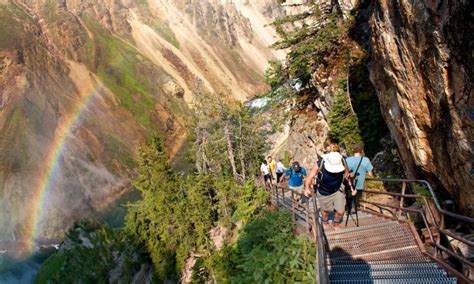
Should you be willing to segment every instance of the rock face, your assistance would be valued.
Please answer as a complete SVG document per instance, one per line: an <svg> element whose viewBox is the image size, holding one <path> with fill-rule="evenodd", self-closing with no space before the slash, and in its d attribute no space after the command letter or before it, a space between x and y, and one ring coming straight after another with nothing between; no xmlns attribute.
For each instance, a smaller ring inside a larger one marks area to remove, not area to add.
<svg viewBox="0 0 474 284"><path fill-rule="evenodd" d="M63 232L71 222L100 210L129 188L128 181L140 143L152 132L163 133L171 155L177 152L186 137L193 91L220 92L231 99L244 100L265 88L263 75L268 59L285 56L280 52L271 51L268 47L275 39L276 33L267 24L279 13L277 0L259 1L192 1L157 0L141 1L119 0L66 0L62 1L30 0L0 1L0 240L17 240L34 232L38 239L61 237ZM31 220L39 220L36 228Z"/></svg>
<svg viewBox="0 0 474 284"><path fill-rule="evenodd" d="M472 84L474 63L473 58L473 17L474 3L470 1L433 1L429 0L405 1L378 0L373 3L374 10L370 21L372 52L372 61L370 66L371 80L376 88L386 122L398 146L408 176L412 178L425 177L440 190L445 189L457 202L463 212L474 216L473 139L473 110L474 100Z"/></svg>

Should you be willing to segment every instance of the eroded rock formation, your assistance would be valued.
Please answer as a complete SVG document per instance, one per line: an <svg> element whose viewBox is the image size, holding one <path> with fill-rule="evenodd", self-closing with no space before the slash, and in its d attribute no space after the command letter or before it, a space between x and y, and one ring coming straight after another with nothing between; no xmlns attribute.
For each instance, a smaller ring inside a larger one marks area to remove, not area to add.
<svg viewBox="0 0 474 284"><path fill-rule="evenodd" d="M277 0L260 1L256 4L244 1L185 1L159 0L141 1L119 0L65 0L61 1L3 0L0 4L0 240L18 239L35 230L37 239L59 237L71 222L100 210L129 188L128 181L140 143L152 132L163 133L171 156L178 151L187 134L187 123L193 90L198 88L205 92L218 92L230 98L244 100L265 88L263 74L269 59L283 56L281 52L272 51L268 47L275 39L276 33L267 25L272 14L279 13Z"/></svg>
<svg viewBox="0 0 474 284"><path fill-rule="evenodd" d="M468 214L474 215L474 183L472 162L474 157L473 140L473 110L474 100L472 84L474 63L473 58L473 17L474 3L470 1L402 1L378 0L373 2L373 10L370 22L372 59L370 66L371 80L376 88L386 122L398 146L408 176L412 178L426 177L439 190L445 189L459 205L461 210Z"/></svg>

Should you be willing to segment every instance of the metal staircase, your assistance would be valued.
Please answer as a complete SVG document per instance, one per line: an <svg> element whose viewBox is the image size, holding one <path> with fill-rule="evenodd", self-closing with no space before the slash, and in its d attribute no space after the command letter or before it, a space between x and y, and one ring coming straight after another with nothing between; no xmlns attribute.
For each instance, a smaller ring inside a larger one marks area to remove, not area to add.
<svg viewBox="0 0 474 284"><path fill-rule="evenodd" d="M316 277L318 283L384 283L474 283L472 276L466 276L462 268L472 269L473 265L470 259L467 259L454 249L446 245L445 238L450 237L472 248L473 242L444 228L444 216L464 222L472 226L474 222L473 218L452 213L441 208L431 187L426 181L391 179L371 179L383 182L395 182L401 184L401 193L365 190L365 195L384 195L390 197L396 203L379 203L367 200L361 200L367 210L359 211L357 223L355 216L343 227L335 231L331 226L325 230L320 222L316 196L312 195L309 201L303 204L293 201L300 197L298 193L277 184L267 188L271 195L273 205L277 208L285 208L291 210L298 232L306 234L315 239L317 248ZM431 196L423 196L406 193L411 183L422 184L429 189ZM417 231L412 221L415 216L424 223L425 231L429 236L423 244L419 234L420 226ZM419 209L406 206L407 199L419 200L422 205ZM452 260L462 265L453 266Z"/></svg>
<svg viewBox="0 0 474 284"><path fill-rule="evenodd" d="M418 246L415 236L409 223L403 223L367 213L360 213L359 218L359 227L355 227L355 222L350 222L347 227L336 230L330 229L324 232L328 247L327 258L329 282L334 284L357 283L442 283L456 283L456 278L448 277L446 272L422 253Z"/></svg>

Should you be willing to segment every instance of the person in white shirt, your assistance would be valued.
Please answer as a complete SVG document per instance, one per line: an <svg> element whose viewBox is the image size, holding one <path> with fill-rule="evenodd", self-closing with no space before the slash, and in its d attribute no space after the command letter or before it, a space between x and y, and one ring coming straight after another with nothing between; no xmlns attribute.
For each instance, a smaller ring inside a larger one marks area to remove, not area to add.
<svg viewBox="0 0 474 284"><path fill-rule="evenodd" d="M277 183L280 183L281 179L282 180L281 178L285 172L286 171L286 167L283 164L281 159L280 157L276 165L276 171L277 179Z"/></svg>
<svg viewBox="0 0 474 284"><path fill-rule="evenodd" d="M266 160L263 160L261 165L260 170L264 180L265 186L266 187L272 186L271 185L271 180L270 169L268 164Z"/></svg>

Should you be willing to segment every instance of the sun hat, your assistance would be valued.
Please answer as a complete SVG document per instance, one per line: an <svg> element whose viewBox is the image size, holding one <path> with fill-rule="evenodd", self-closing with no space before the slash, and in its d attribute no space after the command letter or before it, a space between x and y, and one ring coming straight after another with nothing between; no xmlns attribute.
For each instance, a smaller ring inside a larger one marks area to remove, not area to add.
<svg viewBox="0 0 474 284"><path fill-rule="evenodd" d="M328 172L335 173L339 173L345 170L345 168L342 162L342 158L343 158L341 154L337 152L331 152L327 154L323 157L324 159L324 167Z"/></svg>

